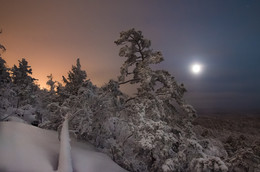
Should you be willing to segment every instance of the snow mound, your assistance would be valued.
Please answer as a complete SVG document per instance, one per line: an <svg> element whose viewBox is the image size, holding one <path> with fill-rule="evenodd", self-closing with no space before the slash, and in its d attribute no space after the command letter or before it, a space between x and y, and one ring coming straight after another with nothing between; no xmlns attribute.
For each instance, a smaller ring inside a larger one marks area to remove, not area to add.
<svg viewBox="0 0 260 172"><path fill-rule="evenodd" d="M32 126L26 124L14 122L0 122L0 171L3 172L52 172L57 170L58 166L59 153L60 143L58 139L58 133L54 131L46 130L42 129ZM109 157L104 154L99 152L91 145L75 141L74 139L71 139L71 149L73 169L74 172L120 172L124 172L126 171L112 161Z"/></svg>
<svg viewBox="0 0 260 172"><path fill-rule="evenodd" d="M58 172L73 172L72 162L71 155L71 151L70 140L68 122L68 114L67 114L63 123L60 136L60 150L59 159Z"/></svg>

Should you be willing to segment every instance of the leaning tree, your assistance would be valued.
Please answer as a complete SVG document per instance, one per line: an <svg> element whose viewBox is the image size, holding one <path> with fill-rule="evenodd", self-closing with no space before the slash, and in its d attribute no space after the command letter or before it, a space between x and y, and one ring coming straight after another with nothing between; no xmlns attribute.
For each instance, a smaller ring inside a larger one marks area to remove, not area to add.
<svg viewBox="0 0 260 172"><path fill-rule="evenodd" d="M170 106L172 110L176 111L176 106L181 106L179 107L187 112L192 116L196 114L195 110L183 100L183 96L186 90L183 84L178 84L175 79L168 71L162 70L154 70L150 65L158 64L164 60L161 51L154 51L151 47L151 41L145 38L144 37L141 31L137 31L134 29L129 29L131 30L121 32L119 39L115 41L116 44L122 46L119 52L119 56L127 57L120 70L120 76L118 77L119 85L130 83L131 84L140 84L140 87L138 88L137 97L156 98L162 100L168 107Z"/></svg>

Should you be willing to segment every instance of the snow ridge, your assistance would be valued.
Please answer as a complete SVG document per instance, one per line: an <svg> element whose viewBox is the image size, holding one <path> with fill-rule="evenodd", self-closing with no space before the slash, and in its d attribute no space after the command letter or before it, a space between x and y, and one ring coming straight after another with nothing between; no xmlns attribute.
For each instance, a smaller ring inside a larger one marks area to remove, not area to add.
<svg viewBox="0 0 260 172"><path fill-rule="evenodd" d="M59 157L58 172L73 172L72 163L71 154L70 149L71 151L70 140L68 126L68 118L69 114L66 114L64 122L63 121L60 137L60 152Z"/></svg>

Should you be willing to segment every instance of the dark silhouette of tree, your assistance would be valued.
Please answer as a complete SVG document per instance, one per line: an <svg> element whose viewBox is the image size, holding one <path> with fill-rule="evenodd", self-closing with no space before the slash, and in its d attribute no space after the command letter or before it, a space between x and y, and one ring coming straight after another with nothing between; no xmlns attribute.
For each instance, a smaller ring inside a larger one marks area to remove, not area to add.
<svg viewBox="0 0 260 172"><path fill-rule="evenodd" d="M53 93L54 93L55 85L56 81L53 81L53 77L52 74L51 74L46 77L49 79L46 83L49 87L50 85L50 92Z"/></svg>
<svg viewBox="0 0 260 172"><path fill-rule="evenodd" d="M68 78L65 78L63 75L63 81L65 84L65 90L74 95L76 95L79 89L86 80L87 76L86 72L85 71L81 69L81 66L79 58L78 57L76 66L72 66L72 70L68 72Z"/></svg>
<svg viewBox="0 0 260 172"><path fill-rule="evenodd" d="M25 60L27 59L22 58L22 60L19 60L19 66L18 68L15 64L11 70L12 72L12 77L13 83L22 86L29 86L27 85L33 84L36 79L31 77L30 75L32 75L32 71L31 66L29 66L27 61Z"/></svg>
<svg viewBox="0 0 260 172"><path fill-rule="evenodd" d="M0 45L0 50L4 51L6 51L6 49L1 43ZM2 30L0 30L0 35L2 32ZM0 52L0 58L1 56L1 51Z"/></svg>
<svg viewBox="0 0 260 172"><path fill-rule="evenodd" d="M0 46L0 86L5 83L9 83L11 80L9 72L10 69L6 67L6 62L1 56L1 50L4 51L6 51L6 49L1 43ZM2 31L2 29L0 32L1 35Z"/></svg>
<svg viewBox="0 0 260 172"><path fill-rule="evenodd" d="M5 83L9 83L11 80L9 72L9 68L6 67L6 62L0 55L0 86Z"/></svg>

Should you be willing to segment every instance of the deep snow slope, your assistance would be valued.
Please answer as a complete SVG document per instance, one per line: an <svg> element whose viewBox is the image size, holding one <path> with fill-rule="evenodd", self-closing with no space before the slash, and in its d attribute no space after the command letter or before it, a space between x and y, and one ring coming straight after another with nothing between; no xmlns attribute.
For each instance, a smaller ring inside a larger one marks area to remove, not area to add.
<svg viewBox="0 0 260 172"><path fill-rule="evenodd" d="M0 122L0 172L51 172L57 170L58 163L60 142L59 141L57 132L53 131L45 130L32 126L26 124L14 122ZM73 138L71 142L71 147L73 170L75 172L124 172L126 171L112 161L108 156L95 150L93 146L74 141Z"/></svg>

